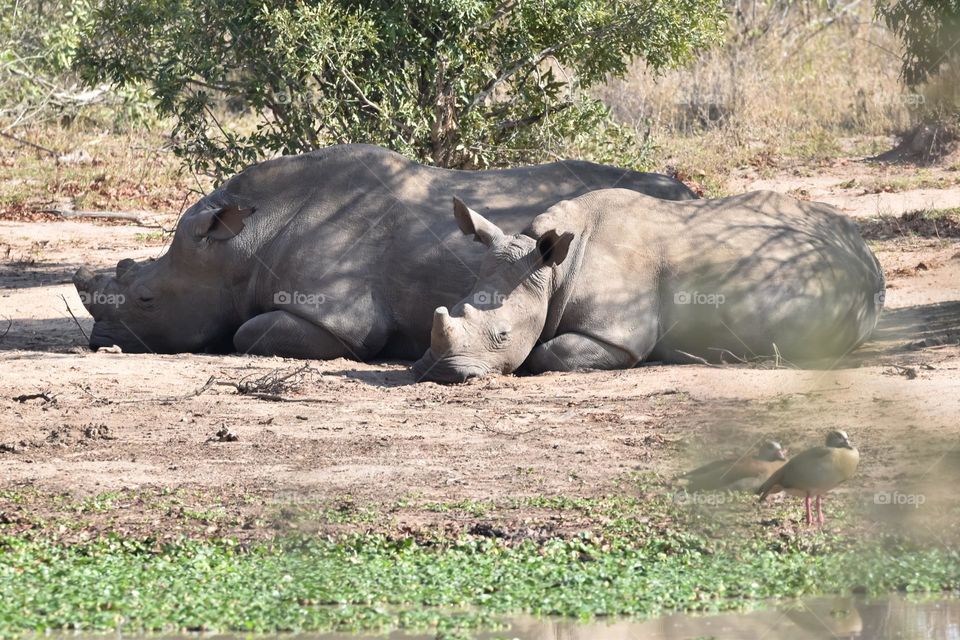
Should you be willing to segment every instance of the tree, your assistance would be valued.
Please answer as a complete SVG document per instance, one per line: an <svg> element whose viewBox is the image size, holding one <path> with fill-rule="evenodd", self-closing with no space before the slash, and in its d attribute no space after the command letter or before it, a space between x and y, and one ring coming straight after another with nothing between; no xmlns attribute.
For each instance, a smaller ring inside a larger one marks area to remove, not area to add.
<svg viewBox="0 0 960 640"><path fill-rule="evenodd" d="M103 0L86 31L78 57L78 68L89 82L107 81L117 86L149 85L161 114L175 117L176 150L196 168L222 175L271 154L300 152L333 143L366 142L384 145L417 159L445 167L474 168L541 159L579 135L616 136L605 107L586 92L610 75L622 75L633 58L642 57L655 70L678 64L721 35L723 8L716 0L289 0ZM254 114L252 126L222 120L225 104Z"/></svg>
<svg viewBox="0 0 960 640"><path fill-rule="evenodd" d="M956 65L960 57L960 0L878 0L877 14L903 42L905 47L902 69L902 74L907 84L916 87L939 73L945 65Z"/></svg>

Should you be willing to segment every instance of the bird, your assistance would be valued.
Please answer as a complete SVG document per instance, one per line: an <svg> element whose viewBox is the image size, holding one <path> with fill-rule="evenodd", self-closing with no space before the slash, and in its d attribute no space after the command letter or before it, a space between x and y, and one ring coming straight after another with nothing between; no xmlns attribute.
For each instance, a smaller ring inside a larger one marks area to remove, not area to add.
<svg viewBox="0 0 960 640"><path fill-rule="evenodd" d="M858 450L852 445L846 432L841 430L833 430L828 433L825 440L825 446L814 447L801 452L773 473L756 491L761 502L770 494L784 491L792 495L801 495L805 497L806 517L806 525L812 525L811 498L815 496L818 524L822 526L825 521L822 510L822 499L825 494L850 478L855 474L860 458Z"/></svg>
<svg viewBox="0 0 960 640"><path fill-rule="evenodd" d="M751 457L740 457L713 461L679 476L688 480L687 489L691 491L714 490L729 488L739 488L745 483L753 482L751 488L756 488L757 484L767 478L786 462L786 452L777 441L765 441L759 446L755 455Z"/></svg>

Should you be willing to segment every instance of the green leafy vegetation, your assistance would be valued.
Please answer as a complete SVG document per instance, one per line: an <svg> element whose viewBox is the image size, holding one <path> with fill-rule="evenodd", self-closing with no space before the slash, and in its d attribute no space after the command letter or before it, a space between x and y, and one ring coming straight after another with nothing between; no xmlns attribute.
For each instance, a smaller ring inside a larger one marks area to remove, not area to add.
<svg viewBox="0 0 960 640"><path fill-rule="evenodd" d="M960 36L960 2L953 0L943 2L936 0L877 0L876 14L903 43L901 75L907 85L918 92L913 95L914 109L919 122L937 123L946 128L939 135L948 141L957 137L957 125L960 114L960 54L956 46Z"/></svg>
<svg viewBox="0 0 960 640"><path fill-rule="evenodd" d="M39 540L0 538L0 634L42 629L125 630L219 630L252 631L411 628L437 627L440 631L494 624L494 615L522 611L586 618L598 615L649 615L665 610L716 610L742 607L747 601L862 589L877 593L898 589L913 592L960 588L960 559L955 552L873 544L859 549L822 538L814 548L793 547L774 549L754 541L715 548L695 536L678 534L668 537L608 539L588 536L513 546L485 539L460 539L422 545L410 539L391 540L377 535L354 536L339 540L290 540L243 549L228 541L162 544L113 538L72 546Z"/></svg>
<svg viewBox="0 0 960 640"><path fill-rule="evenodd" d="M54 120L66 125L82 115L99 115L98 119L114 123L142 122L146 115L147 97L140 88L131 87L118 91L111 91L106 85L84 86L73 67L81 35L93 15L96 2L89 0L20 0L16 2L4 2L0 18L0 117L9 128Z"/></svg>
<svg viewBox="0 0 960 640"><path fill-rule="evenodd" d="M905 47L902 71L904 78L909 85L915 86L938 74L943 68L957 62L956 44L960 36L960 3L953 1L944 2L937 0L880 0L876 6L877 15L901 38Z"/></svg>
<svg viewBox="0 0 960 640"><path fill-rule="evenodd" d="M624 74L631 59L643 59L655 70L689 61L693 53L719 38L723 17L721 5L710 0L637 1L547 0L538 3L491 0L420 0L416 2L325 0L307 2L232 0L215 5L187 0L104 0L88 23L77 59L84 78L91 83L107 82L119 87L149 86L161 114L175 118L176 151L198 169L225 175L266 156L310 150L333 143L362 142L381 144L420 160L444 167L472 168L543 159L569 142L601 158L642 150L629 129L612 123L605 106L585 91L609 77ZM244 113L250 117L226 121L222 115Z"/></svg>
<svg viewBox="0 0 960 640"><path fill-rule="evenodd" d="M501 616L522 612L586 619L606 615L650 616L667 610L716 611L761 605L763 600L831 593L935 592L960 588L960 556L955 548L917 543L871 527L859 529L861 499L831 501L833 528L822 531L760 526L753 497L718 493L711 502L700 504L663 493L599 498L526 496L499 501L410 502L359 508L350 503L306 506L304 512L336 523L352 519L343 514L362 513L364 526L349 533L305 535L286 532L248 540L195 537L162 542L155 537L130 537L102 531L79 543L74 530L83 528L82 521L30 535L10 535L9 525L0 525L0 637L30 630L71 629L125 632L199 630L251 632L343 630L429 629L441 636L457 635L468 629L496 626ZM414 531L376 527L399 509L406 513L488 518L482 534L451 533L443 527ZM540 537L519 536L508 518L517 509L525 523L565 520L586 525ZM765 506L763 517L782 523L799 509L795 501ZM93 497L121 512L134 495ZM7 505L33 504L37 496L6 494ZM78 511L69 500L62 506L80 518L104 514Z"/></svg>

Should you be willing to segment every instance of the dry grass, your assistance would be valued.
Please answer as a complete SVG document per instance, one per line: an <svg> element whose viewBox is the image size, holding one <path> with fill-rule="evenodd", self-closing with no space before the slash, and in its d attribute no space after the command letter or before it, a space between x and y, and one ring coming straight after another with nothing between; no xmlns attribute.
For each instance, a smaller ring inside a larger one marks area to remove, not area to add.
<svg viewBox="0 0 960 640"><path fill-rule="evenodd" d="M636 127L638 143L632 158L577 143L571 144L567 156L587 155L616 164L650 164L655 170L676 172L681 178L701 185L706 196L731 193L730 178L749 176L767 177L787 167L807 172L840 156L873 156L891 148L894 135L910 128L911 120L956 99L956 86L945 80L930 84L921 95L912 94L899 82L899 43L885 28L874 22L872 4L839 5L832 8L813 0L760 2L756 0L741 0L730 23L728 40L686 67L656 78L640 63L625 79L609 83L598 91L620 121ZM177 213L187 192L210 184L184 171L167 146L170 123L155 123L153 131L110 131L79 120L61 127L56 122L11 131L17 136L58 152L52 155L0 137L0 217L23 216L54 203L70 202L76 209L142 210ZM93 161L77 163L56 162L56 157L81 149L90 155ZM902 190L902 185L863 185L878 190Z"/></svg>
<svg viewBox="0 0 960 640"><path fill-rule="evenodd" d="M792 160L817 163L843 155L871 155L889 149L890 135L908 127L914 100L899 80L899 43L882 27L872 21L872 5L829 9L815 2L761 2L740 3L740 13L731 19L728 41L687 67L656 78L642 65L637 65L625 80L609 83L600 93L620 120L648 130L658 146L657 168L675 167L682 175L703 181L709 195L725 194L726 178L737 169L762 173Z"/></svg>
<svg viewBox="0 0 960 640"><path fill-rule="evenodd" d="M0 218L31 217L48 207L90 210L141 211L177 213L184 204L184 196L202 184L193 175L182 170L179 162L166 145L167 138L160 133L141 130L118 132L75 125L67 127L44 125L29 129L17 129L13 133L18 139L46 148L49 152L0 136Z"/></svg>

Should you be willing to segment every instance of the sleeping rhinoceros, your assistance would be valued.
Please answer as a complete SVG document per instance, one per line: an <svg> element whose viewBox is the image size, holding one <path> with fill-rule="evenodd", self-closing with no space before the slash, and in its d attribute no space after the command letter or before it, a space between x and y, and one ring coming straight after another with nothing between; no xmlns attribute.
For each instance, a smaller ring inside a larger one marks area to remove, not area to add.
<svg viewBox="0 0 960 640"><path fill-rule="evenodd" d="M791 361L844 356L872 332L882 307L884 278L880 265L859 234L856 225L826 204L802 201L772 192L757 192L714 200L667 202L622 189L596 191L555 205L537 218L524 233L515 235L456 200L453 211L461 230L489 248L474 289L451 310L440 306L433 317L431 347L414 366L418 377L447 383L523 367L531 373L553 370L629 368L647 359L668 362L746 358L777 353Z"/></svg>
<svg viewBox="0 0 960 640"><path fill-rule="evenodd" d="M418 357L429 345L431 315L436 306L454 304L472 287L484 249L453 238L457 230L449 215L449 201L454 192L486 205L486 215L509 232L519 232L538 213L559 201L614 184L664 198L687 199L695 197L684 185L663 175L646 174L582 162L563 162L509 170L468 172L425 167L379 147L345 144L302 155L275 159L250 167L192 206L181 219L169 250L157 260L139 264L125 259L117 265L115 278L96 274L82 267L73 280L95 322L90 341L91 348L116 345L128 352L242 351L247 353L312 358Z"/></svg>

